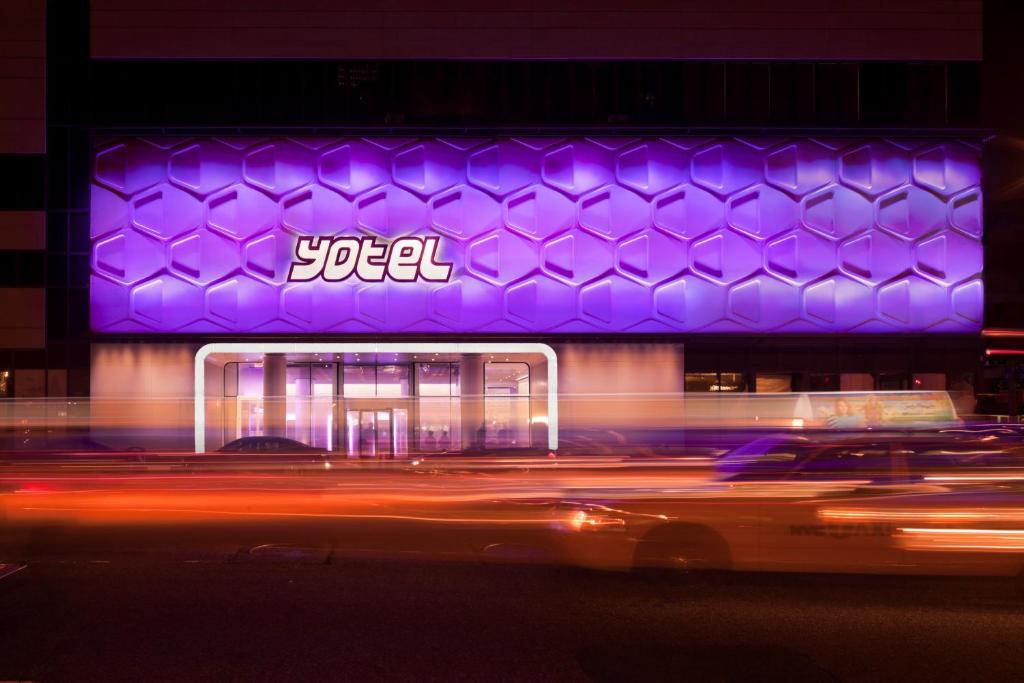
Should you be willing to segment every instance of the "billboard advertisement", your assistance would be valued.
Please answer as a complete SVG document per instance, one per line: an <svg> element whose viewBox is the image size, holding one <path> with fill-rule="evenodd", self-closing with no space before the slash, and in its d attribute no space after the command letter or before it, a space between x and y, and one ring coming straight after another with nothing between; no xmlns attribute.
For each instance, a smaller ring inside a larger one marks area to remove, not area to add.
<svg viewBox="0 0 1024 683"><path fill-rule="evenodd" d="M93 332L189 334L373 333L852 333L975 332L981 327L983 303L979 148L967 142L917 139L667 138L152 138L122 137L97 140L92 167L90 316Z"/></svg>

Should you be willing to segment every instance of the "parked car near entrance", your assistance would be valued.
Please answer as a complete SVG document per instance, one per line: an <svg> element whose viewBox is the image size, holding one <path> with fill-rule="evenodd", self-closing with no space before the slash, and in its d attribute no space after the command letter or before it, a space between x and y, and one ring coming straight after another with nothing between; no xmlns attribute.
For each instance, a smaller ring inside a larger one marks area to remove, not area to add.
<svg viewBox="0 0 1024 683"><path fill-rule="evenodd" d="M282 437L260 435L240 438L230 442L219 448L217 452L225 453L323 453L324 449L313 447L295 440Z"/></svg>

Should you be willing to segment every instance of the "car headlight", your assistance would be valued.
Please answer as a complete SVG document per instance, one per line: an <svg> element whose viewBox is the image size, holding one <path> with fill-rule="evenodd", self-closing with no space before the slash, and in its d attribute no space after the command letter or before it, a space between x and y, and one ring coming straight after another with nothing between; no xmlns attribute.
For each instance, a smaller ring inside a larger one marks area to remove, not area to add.
<svg viewBox="0 0 1024 683"><path fill-rule="evenodd" d="M578 510L571 515L567 521L567 525L569 529L579 532L590 531L601 531L625 527L625 519L612 513L597 511Z"/></svg>

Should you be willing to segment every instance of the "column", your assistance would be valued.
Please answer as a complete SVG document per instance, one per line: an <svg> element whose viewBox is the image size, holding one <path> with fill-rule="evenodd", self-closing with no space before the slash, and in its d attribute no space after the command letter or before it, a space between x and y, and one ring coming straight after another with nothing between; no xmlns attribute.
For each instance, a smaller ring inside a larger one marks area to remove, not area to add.
<svg viewBox="0 0 1024 683"><path fill-rule="evenodd" d="M263 401L264 435L285 437L286 410L287 361L283 353L264 354L263 365Z"/></svg>
<svg viewBox="0 0 1024 683"><path fill-rule="evenodd" d="M484 364L483 357L479 354L464 354L460 360L460 375L462 447L463 452L480 452L484 447Z"/></svg>

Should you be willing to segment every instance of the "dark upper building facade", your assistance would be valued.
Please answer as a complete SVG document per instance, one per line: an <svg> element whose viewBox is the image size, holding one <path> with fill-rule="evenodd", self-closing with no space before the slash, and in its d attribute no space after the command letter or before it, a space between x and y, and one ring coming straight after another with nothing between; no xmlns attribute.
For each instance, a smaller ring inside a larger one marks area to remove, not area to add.
<svg viewBox="0 0 1024 683"><path fill-rule="evenodd" d="M89 395L93 345L108 342L189 342L287 336L287 328L97 325L95 281L118 284L118 265L98 251L96 186L136 203L140 200L97 169L97 155L124 140L159 140L167 154L179 153L184 139L350 140L359 138L453 140L463 159L487 148L483 140L604 140L614 187L636 192L657 211L661 194L636 189L620 170L630 141L680 141L690 176L700 150L714 150L692 184L737 212L745 197L715 188L715 172L733 173L735 140L761 166L786 146L810 141L827 152L846 188L865 184L866 209L841 205L834 216L872 215L896 204L907 216L878 224L880 238L828 248L836 276L869 286L892 315L875 326L815 327L813 283L822 282L835 302L844 284L824 272L804 279L786 265L786 249L804 249L797 236L779 246L731 221L713 248L687 243L689 263L700 282L720 283L728 299L720 326L672 326L672 310L654 310L648 327L603 327L579 312L580 328L451 329L466 338L523 337L542 341L648 339L683 343L694 390L711 377L753 389L788 375L791 389L840 389L840 374L864 376L878 388L912 388L915 378L944 385L983 384L984 327L1023 328L1015 255L1020 206L1019 113L1012 27L1020 18L1014 3L907 0L856 3L828 13L811 2L731 0L681 3L530 3L514 6L453 0L441 6L399 1L380 8L305 0L239 3L106 0L8 3L3 9L0 129L0 258L6 259L0 296L6 310L0 353L8 395ZM763 307L716 269L716 258L733 259L735 234L766 246L756 257L769 280L757 281L757 302L786 298L776 281L800 289L799 313L769 326ZM778 191L794 203L796 230L815 232L806 204L814 191L761 178L754 220L767 210L767 193ZM559 146L538 147L538 185L557 190L581 207L590 201L587 188L559 187ZM899 326L901 306L910 322L922 296L918 281L944 289L949 316ZM873 278L863 259L885 260L883 241L893 238L907 251L908 281L896 272ZM949 233L938 248L900 230L899 225L919 226L929 211L943 213ZM951 173L950 158L972 156L979 178L945 192L934 178ZM387 329L305 328L315 338L394 338L397 331ZM981 241L985 305L981 315L980 263L953 277L945 269ZM884 188L875 176L902 162L906 178ZM410 326L401 333L431 340L431 329ZM238 143L240 164L259 151ZM628 236L613 246L621 265ZM589 160L573 151L568 170ZM505 208L508 196L482 188ZM941 204L914 201L917 189ZM896 155L873 151L875 144L889 145ZM425 191L420 197L432 208L437 196ZM651 234L672 233L655 220ZM1007 373L989 370L997 387ZM184 188L203 203L210 197Z"/></svg>

